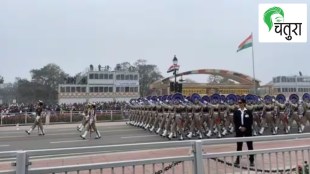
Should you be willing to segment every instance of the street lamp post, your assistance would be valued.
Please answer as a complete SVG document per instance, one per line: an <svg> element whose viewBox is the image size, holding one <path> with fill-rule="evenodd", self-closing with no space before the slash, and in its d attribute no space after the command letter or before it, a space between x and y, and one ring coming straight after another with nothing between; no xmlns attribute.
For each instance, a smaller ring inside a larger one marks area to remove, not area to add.
<svg viewBox="0 0 310 174"><path fill-rule="evenodd" d="M175 54L173 60L173 65L175 66L174 71L174 78L175 76L174 81L174 92L176 93L177 86L176 82L176 78L177 74L176 75L177 71L176 67L178 63L178 60Z"/></svg>

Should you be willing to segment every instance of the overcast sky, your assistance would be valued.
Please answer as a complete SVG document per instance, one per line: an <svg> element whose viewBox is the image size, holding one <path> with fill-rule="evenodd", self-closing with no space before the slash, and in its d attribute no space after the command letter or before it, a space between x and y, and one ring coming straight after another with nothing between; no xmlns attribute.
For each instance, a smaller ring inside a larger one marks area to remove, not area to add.
<svg viewBox="0 0 310 174"><path fill-rule="evenodd" d="M253 31L254 37L255 70L256 78L264 84L270 81L274 75L297 75L300 70L305 75L310 75L310 52L309 35L307 44L268 44L258 43L258 4L272 1L259 0L127 0L26 0L0 0L0 73L4 78L6 82L14 82L16 77L26 78L30 79L30 70L41 68L50 62L58 65L66 72L72 75L85 70L92 63L96 68L98 64L114 66L118 63L127 61L132 63L139 59L146 59L148 63L157 65L163 76L169 76L166 72L175 54L179 57L180 71L185 71L204 68L214 68L232 70L252 76L252 67L251 48L246 50L236 53L238 45ZM307 0L278 0L276 2L307 2ZM308 24L310 20L308 7Z"/></svg>

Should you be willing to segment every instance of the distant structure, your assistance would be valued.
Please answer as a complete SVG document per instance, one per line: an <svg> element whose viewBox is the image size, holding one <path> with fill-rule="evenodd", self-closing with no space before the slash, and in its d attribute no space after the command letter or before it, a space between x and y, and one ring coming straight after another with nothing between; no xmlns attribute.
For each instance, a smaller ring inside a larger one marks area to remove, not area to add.
<svg viewBox="0 0 310 174"><path fill-rule="evenodd" d="M176 90L184 95L188 96L194 93L197 93L201 95L211 95L217 93L226 95L231 93L241 95L252 93L254 92L254 79L247 75L240 73L232 71L219 69L200 69L178 73L176 76L181 78L176 86ZM234 83L195 83L190 82L182 83L184 75L185 76L199 74L220 76L230 80L234 82ZM154 82L150 85L150 89L154 91L153 94L156 95L168 95L175 93L172 90L174 86L174 82L170 81L175 77L171 76ZM260 88L260 81L255 79L256 87Z"/></svg>
<svg viewBox="0 0 310 174"><path fill-rule="evenodd" d="M74 83L66 84L60 84L58 91L58 104L64 103L68 104L73 103L93 102L106 101L128 101L132 98L139 98L139 73L135 70L126 70L118 69L114 71L111 71L109 66L105 66L103 70L101 66L98 66L98 69L95 69L93 65L90 65L89 69L85 72L79 77L73 80Z"/></svg>
<svg viewBox="0 0 310 174"><path fill-rule="evenodd" d="M302 76L302 74L300 72L298 77L297 75L294 76L279 76L273 77L272 82L268 83L268 85L264 85L269 87L270 94L272 95L283 94L288 97L291 94L296 94L300 96L301 96L305 93L310 92L310 76Z"/></svg>

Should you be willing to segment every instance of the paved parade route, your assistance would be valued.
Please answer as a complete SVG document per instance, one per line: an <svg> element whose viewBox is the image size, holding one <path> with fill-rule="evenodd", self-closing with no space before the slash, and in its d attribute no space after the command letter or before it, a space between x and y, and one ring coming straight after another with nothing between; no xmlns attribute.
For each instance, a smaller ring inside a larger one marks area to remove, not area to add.
<svg viewBox="0 0 310 174"><path fill-rule="evenodd" d="M28 130L30 126L20 126L17 128L16 126L10 127L0 127L0 151L17 150L28 150L43 149L62 148L71 147L92 146L105 145L120 144L139 143L146 142L163 141L167 140L155 134L152 134L141 129L126 125L125 122L109 122L107 123L97 123L98 128L101 132L102 138L97 140L93 138L95 138L95 133L92 133L91 138L89 133L86 140L83 140L79 137L80 133L76 129L77 124L67 124L51 125L45 126L46 136L38 136L37 130L35 130L29 135L25 134L25 130Z"/></svg>
<svg viewBox="0 0 310 174"><path fill-rule="evenodd" d="M80 147L93 146L98 146L128 144L154 142L164 142L169 140L154 133L151 133L142 129L127 125L123 122L110 122L106 123L98 123L98 127L101 132L102 138L98 140L94 139L95 135L92 135L91 140L88 134L86 141L79 137L80 133L76 129L77 124L62 124L45 126L46 132L46 136L38 136L35 131L29 136L25 132L30 126L10 127L0 127L0 151L19 150L51 149L56 148ZM43 156L31 159L32 163L31 167L41 167L69 165L117 161L165 157L188 155L191 153L189 148L172 148L159 150L153 149L148 150L144 149L138 152L113 152L109 151L74 154L53 155ZM292 140L274 141L258 142L254 143L254 149L263 149L284 147L308 145L310 144L310 137L304 139ZM234 151L236 147L235 144L223 144L219 145L211 145L204 148L207 153L217 152ZM13 169L7 159L0 159L0 166L1 170L6 170ZM192 165L185 162L184 164L189 172ZM162 166L155 165L155 170L160 170ZM125 173L131 173L132 169L128 168ZM307 128L305 132L309 132L309 128ZM176 169L181 170L181 166ZM258 163L258 167L262 165ZM148 170L152 170L150 167Z"/></svg>
<svg viewBox="0 0 310 174"><path fill-rule="evenodd" d="M102 123L97 123L98 128L101 132L102 138L97 140L93 138L95 138L95 132L90 137L89 133L86 140L83 140L79 137L80 133L76 129L77 124L71 124L45 125L46 135L40 137L35 129L30 135L25 134L25 130L28 130L30 126L22 126L0 127L0 151L23 150L48 149L56 148L79 147L87 146L110 145L129 144L136 143L159 142L169 141L169 140L158 135L142 129L128 125L124 122L106 122ZM305 132L310 132L309 126L306 126ZM271 134L267 129L265 132L266 135ZM296 128L291 130L294 132L297 132ZM231 137L234 135L232 134L225 137ZM280 130L278 134L283 134Z"/></svg>

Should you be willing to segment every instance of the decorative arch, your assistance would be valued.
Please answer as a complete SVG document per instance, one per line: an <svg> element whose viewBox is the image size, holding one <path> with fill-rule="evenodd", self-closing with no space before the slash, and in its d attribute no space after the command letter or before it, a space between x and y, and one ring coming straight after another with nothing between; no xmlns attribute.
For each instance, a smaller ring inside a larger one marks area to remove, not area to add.
<svg viewBox="0 0 310 174"><path fill-rule="evenodd" d="M234 80L240 83L240 84L249 85L253 85L254 83L254 79L251 77L247 75L240 73L232 71L219 69L200 69L196 70L188 71L180 73L179 73L175 76L184 76L186 75L201 74L218 75L224 77ZM168 81L172 78L174 78L174 76L169 76L171 77L168 77L158 81L156 82L163 82ZM259 83L260 81L255 79L256 83ZM154 83L156 83L155 81Z"/></svg>

